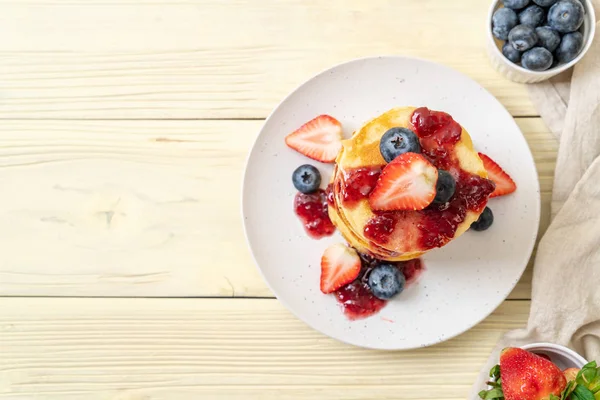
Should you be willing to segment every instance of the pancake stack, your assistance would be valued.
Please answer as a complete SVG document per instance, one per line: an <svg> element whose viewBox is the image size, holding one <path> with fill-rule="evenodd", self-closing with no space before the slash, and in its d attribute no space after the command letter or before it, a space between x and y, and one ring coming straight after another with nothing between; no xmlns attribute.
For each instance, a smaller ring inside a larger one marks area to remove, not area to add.
<svg viewBox="0 0 600 400"><path fill-rule="evenodd" d="M351 138L342 142L342 148L337 157L334 172L330 184L329 205L329 216L351 247L355 248L358 252L371 255L376 258L389 261L403 261L419 257L433 248L442 246L464 233L479 216L485 207L489 193L486 192L484 202L475 208L469 207L460 215L450 215L454 211L450 206L447 211L439 208L432 212L431 210L382 212L375 211L369 206L368 193L373 189L380 171L387 165L380 152L380 140L385 132L394 127L403 127L415 131L411 118L416 107L403 107L390 110L368 122L353 134ZM449 153L445 159L451 158L454 162L450 167L443 165L454 177L465 176L470 179L463 180L463 193L468 193L468 182L478 182L477 177L487 178L487 173L467 131L461 126L462 131L459 140L451 146L445 146L433 140L419 138L426 154L437 154L443 151ZM444 228L445 218L455 222L450 235L440 236L440 241L423 240L424 236L433 234L428 230L432 223L437 224L435 229ZM364 233L372 229L374 220L377 229L385 234L382 239ZM435 220L440 215L440 221Z"/></svg>

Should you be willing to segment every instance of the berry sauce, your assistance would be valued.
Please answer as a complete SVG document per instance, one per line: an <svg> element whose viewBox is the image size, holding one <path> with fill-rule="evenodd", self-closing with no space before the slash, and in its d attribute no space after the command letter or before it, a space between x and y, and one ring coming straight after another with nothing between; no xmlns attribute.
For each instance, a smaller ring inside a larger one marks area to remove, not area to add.
<svg viewBox="0 0 600 400"><path fill-rule="evenodd" d="M297 193L294 200L294 208L296 213L301 220L309 236L316 239L332 235L336 229L329 217L328 210L328 202L326 192L320 189L310 194Z"/></svg>
<svg viewBox="0 0 600 400"><path fill-rule="evenodd" d="M425 107L420 107L415 110L410 118L415 132L420 138L430 138L436 141L439 146L456 144L461 139L462 128L449 114L437 111L432 111Z"/></svg>
<svg viewBox="0 0 600 400"><path fill-rule="evenodd" d="M394 230L400 218L405 212L399 211L372 211L376 214L366 224L364 228L364 234L366 238L378 244L386 244Z"/></svg>
<svg viewBox="0 0 600 400"><path fill-rule="evenodd" d="M344 206L351 208L357 204L361 200L367 198L373 189L374 189L382 169L380 166L375 166L371 167L364 167L351 170L344 175L344 185L342 188L341 195Z"/></svg>
<svg viewBox="0 0 600 400"><path fill-rule="evenodd" d="M449 202L442 204L432 204L423 210L417 211L393 211L377 212L366 224L364 228L364 236L376 244L384 245L388 242L395 228L402 225L403 220L410 219L415 222L414 212L419 215L416 224L420 234L418 241L419 250L427 250L445 245L453 238L459 225L465 220L468 211L480 212L485 207L488 197L493 191L495 186L492 181L467 172L461 169L459 161L454 155L453 148L460 139L462 128L447 113L432 111L423 107L415 110L411 118L412 128L418 135L421 143L423 155L427 158L439 169L443 169L451 173L456 180L456 192ZM369 176L376 181L378 175L375 171Z"/></svg>
<svg viewBox="0 0 600 400"><path fill-rule="evenodd" d="M373 267L377 264L377 260L365 255L361 255L363 263L361 271L357 279L341 288L336 291L335 294L338 301L343 307L345 315L351 320L356 320L366 318L377 313L386 305L388 301L379 299L372 294L368 285L368 276ZM424 270L423 262L419 259L415 259L405 262L391 263L401 270L405 276L407 286L415 282Z"/></svg>
<svg viewBox="0 0 600 400"><path fill-rule="evenodd" d="M337 290L335 294L338 301L343 307L345 315L351 320L363 319L376 313L384 307L388 301L379 299L372 294L366 282L365 282L359 278L351 283Z"/></svg>
<svg viewBox="0 0 600 400"><path fill-rule="evenodd" d="M459 224L463 222L466 216L467 210L479 212L485 207L489 195L493 192L495 185L490 181L477 175L473 175L461 170L458 176L455 194L448 203L439 205L432 204L421 212L422 216L418 226L422 234L420 240L422 247L428 249L442 246L449 242L454 236Z"/></svg>
<svg viewBox="0 0 600 400"><path fill-rule="evenodd" d="M334 186L331 182L327 187L326 192L327 203L328 205L333 207L335 206L334 193Z"/></svg>
<svg viewBox="0 0 600 400"><path fill-rule="evenodd" d="M406 284L409 285L416 282L425 269L424 265L421 259L416 258L405 262L404 261L402 270L406 280Z"/></svg>

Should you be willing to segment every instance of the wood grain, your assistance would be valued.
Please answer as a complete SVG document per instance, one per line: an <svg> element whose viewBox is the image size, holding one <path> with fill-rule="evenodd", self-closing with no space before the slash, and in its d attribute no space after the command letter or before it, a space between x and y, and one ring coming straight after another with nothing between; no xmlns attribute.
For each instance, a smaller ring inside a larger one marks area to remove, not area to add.
<svg viewBox="0 0 600 400"><path fill-rule="evenodd" d="M114 400L203 399L374 399L464 399L479 369L503 331L520 327L525 323L529 308L529 301L508 301L482 323L466 333L446 343L415 351L397 352L372 351L341 344L314 331L288 313L275 299L68 299L0 298L0 399L110 399Z"/></svg>
<svg viewBox="0 0 600 400"><path fill-rule="evenodd" d="M2 0L0 16L0 118L102 118L263 118L286 94L319 71L354 58L379 55L407 55L433 60L450 66L472 77L492 93L516 116L537 116L523 85L512 83L494 71L484 50L486 19L489 2L477 0L454 2L443 0L346 0L327 1L311 0L180 0L176 2L149 0L22 0Z"/></svg>
<svg viewBox="0 0 600 400"><path fill-rule="evenodd" d="M3 255L0 261L0 294L10 295L121 296L222 296L247 295L249 290L263 296L267 292L251 263L243 236L240 214L240 192L243 162L261 122L190 122L132 121L106 122L8 121L2 124L6 132L0 139L0 185L3 189L2 209L0 213L0 241L3 245Z"/></svg>
<svg viewBox="0 0 600 400"><path fill-rule="evenodd" d="M4 121L0 144L0 186L2 190L2 207L0 211L0 242L3 246L0 262L0 295L72 296L271 296L250 258L243 235L240 212L240 190L244 162L254 137L261 125L262 121L44 121ZM534 153L542 185L544 212L541 229L546 227L556 145L554 139L537 117L517 119ZM530 298L529 272L513 294L515 298Z"/></svg>

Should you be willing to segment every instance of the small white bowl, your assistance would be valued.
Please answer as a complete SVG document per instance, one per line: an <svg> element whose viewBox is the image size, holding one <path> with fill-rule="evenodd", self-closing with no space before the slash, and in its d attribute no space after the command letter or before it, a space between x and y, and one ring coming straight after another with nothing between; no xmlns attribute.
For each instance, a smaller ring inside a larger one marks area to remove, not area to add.
<svg viewBox="0 0 600 400"><path fill-rule="evenodd" d="M510 80L521 83L532 83L544 81L574 66L586 53L590 47L594 37L596 25L596 21L594 9L591 0L580 0L586 11L584 20L581 31L584 38L584 44L583 48L577 57L568 63L556 66L544 71L532 71L524 68L512 62L505 58L501 51L501 41L495 38L492 33L492 18L493 14L501 5L501 0L494 0L489 10L487 22L487 48L489 57L494 68Z"/></svg>
<svg viewBox="0 0 600 400"><path fill-rule="evenodd" d="M533 353L548 356L552 362L558 366L562 370L569 368L582 368L587 362L582 356L570 349L564 346L550 343L535 343L521 346L521 348Z"/></svg>

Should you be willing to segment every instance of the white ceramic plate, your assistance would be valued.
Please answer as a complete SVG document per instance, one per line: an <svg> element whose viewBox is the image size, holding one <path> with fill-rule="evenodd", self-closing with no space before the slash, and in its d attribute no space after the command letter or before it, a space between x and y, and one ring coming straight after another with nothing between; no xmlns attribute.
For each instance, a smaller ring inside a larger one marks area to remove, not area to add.
<svg viewBox="0 0 600 400"><path fill-rule="evenodd" d="M525 139L511 116L495 98L471 79L449 68L427 61L402 57L380 57L355 60L324 71L302 85L281 102L266 121L249 155L244 178L242 205L245 231L253 257L268 285L282 303L299 318L318 331L337 339L358 346L382 349L407 349L427 346L447 340L471 328L491 313L508 295L519 280L531 254L538 229L540 209L539 185L533 159ZM327 245L344 240L339 234L319 240L309 239L293 210L293 199L296 192L291 182L292 171L304 162L316 165L323 175L323 187L327 185L332 169L331 165L316 163L286 147L283 137L319 114L330 114L343 124L345 138L368 120L391 108L399 106L423 106L448 112L469 131L478 150L489 155L505 168L517 183L518 189L514 194L491 200L489 204L495 215L495 224L486 232L468 232L445 247L431 251L423 259L427 269L416 284L410 286L376 315L357 321L348 320L333 295L324 295L319 291L320 258Z"/></svg>

